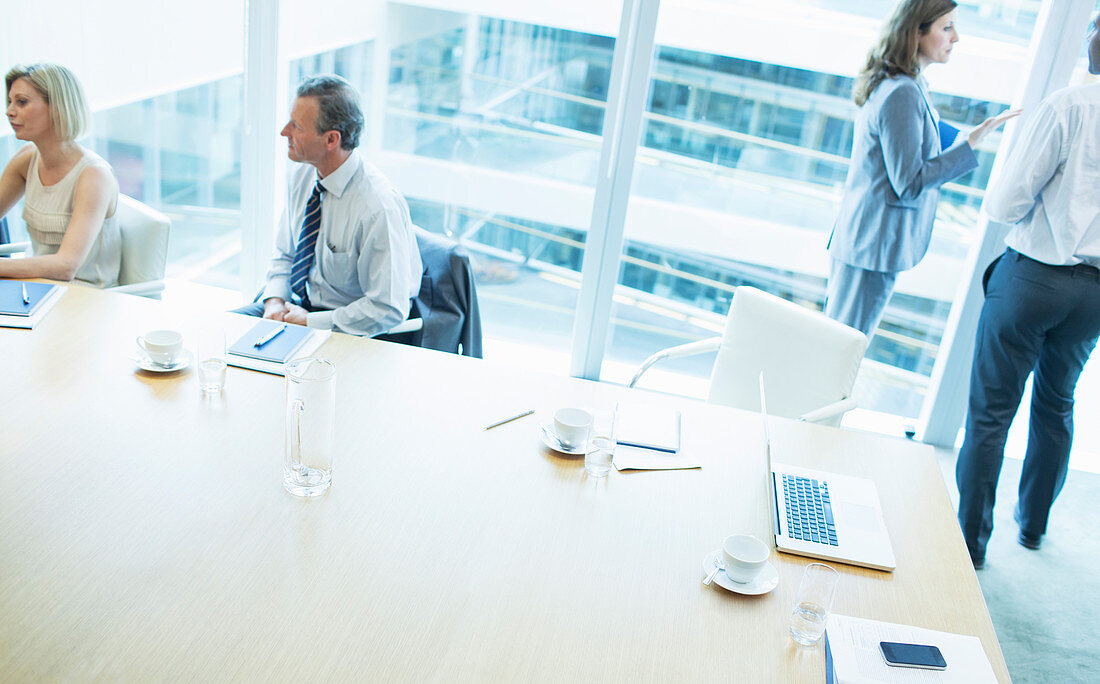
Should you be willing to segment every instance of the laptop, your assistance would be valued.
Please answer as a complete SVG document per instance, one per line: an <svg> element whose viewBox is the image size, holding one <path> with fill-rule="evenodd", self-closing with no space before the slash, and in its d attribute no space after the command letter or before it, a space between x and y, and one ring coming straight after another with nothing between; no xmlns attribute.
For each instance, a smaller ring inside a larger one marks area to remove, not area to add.
<svg viewBox="0 0 1100 684"><path fill-rule="evenodd" d="M807 469L773 462L764 388L764 375L760 374L760 402L765 435L765 447L768 471L769 507L776 549L787 553L887 571L895 570L896 562L874 483L866 479Z"/></svg>

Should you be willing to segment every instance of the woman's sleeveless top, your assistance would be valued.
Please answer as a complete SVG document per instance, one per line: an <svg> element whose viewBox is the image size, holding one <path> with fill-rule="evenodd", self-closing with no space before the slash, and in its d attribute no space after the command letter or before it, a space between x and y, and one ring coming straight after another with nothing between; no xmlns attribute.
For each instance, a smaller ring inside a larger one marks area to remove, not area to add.
<svg viewBox="0 0 1100 684"><path fill-rule="evenodd" d="M107 162L93 152L82 148L84 155L70 171L57 183L49 186L42 185L38 172L39 154L37 148L33 151L26 179L23 216L32 243L34 256L53 254L58 251L72 215L77 182L82 171L90 165L99 164L109 168ZM117 219L118 203L116 194L113 214L105 220L90 252L75 274L75 279L102 288L118 285L121 255L121 238Z"/></svg>

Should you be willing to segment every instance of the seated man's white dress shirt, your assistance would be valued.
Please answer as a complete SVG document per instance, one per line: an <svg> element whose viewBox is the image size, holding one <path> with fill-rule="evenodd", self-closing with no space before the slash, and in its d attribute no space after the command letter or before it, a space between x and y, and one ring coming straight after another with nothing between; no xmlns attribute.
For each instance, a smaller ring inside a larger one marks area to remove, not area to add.
<svg viewBox="0 0 1100 684"><path fill-rule="evenodd" d="M357 335L370 336L385 332L407 318L411 300L419 291L423 269L406 201L384 175L354 150L340 167L322 179L321 224L313 263L307 279L307 289L310 306L307 323L310 328L331 329ZM300 164L292 175L284 212L276 236L275 254L261 301L274 296L292 302L290 278L298 236L304 218L306 205L317 181L317 172L312 165Z"/></svg>

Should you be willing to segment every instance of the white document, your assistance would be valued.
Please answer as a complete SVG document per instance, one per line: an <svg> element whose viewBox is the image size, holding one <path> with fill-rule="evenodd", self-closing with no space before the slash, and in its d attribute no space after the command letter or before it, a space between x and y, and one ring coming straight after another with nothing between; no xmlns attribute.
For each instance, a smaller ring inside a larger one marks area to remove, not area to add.
<svg viewBox="0 0 1100 684"><path fill-rule="evenodd" d="M284 375L284 363L250 358L227 352L226 356L228 365L279 375ZM331 336L331 331L315 329L311 329L310 334L301 345L293 354L293 359L309 357ZM249 331L257 321L256 317L232 316L231 321L226 324L226 340L236 340Z"/></svg>
<svg viewBox="0 0 1100 684"><path fill-rule="evenodd" d="M974 636L967 636L916 627L831 614L827 624L827 637L832 658L835 681L841 684L887 683L898 684L950 683L973 684L997 681L980 640ZM887 666L879 646L880 641L885 641L931 645L939 648L947 665L946 669L939 671Z"/></svg>
<svg viewBox="0 0 1100 684"><path fill-rule="evenodd" d="M34 313L28 316L0 315L0 327L32 329L35 327L63 295L67 288L61 285L57 285L42 301Z"/></svg>

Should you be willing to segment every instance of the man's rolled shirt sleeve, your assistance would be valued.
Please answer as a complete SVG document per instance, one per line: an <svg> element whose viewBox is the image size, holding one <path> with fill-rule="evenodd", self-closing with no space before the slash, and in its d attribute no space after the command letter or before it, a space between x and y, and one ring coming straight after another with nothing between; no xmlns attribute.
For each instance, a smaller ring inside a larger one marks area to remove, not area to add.
<svg viewBox="0 0 1100 684"><path fill-rule="evenodd" d="M1064 141L1066 133L1062 120L1048 102L1044 101L1024 124L1024 128L1009 154L996 180L987 191L983 207L989 217L996 221L1012 224L1023 220L1038 206L1040 194L1066 159Z"/></svg>

